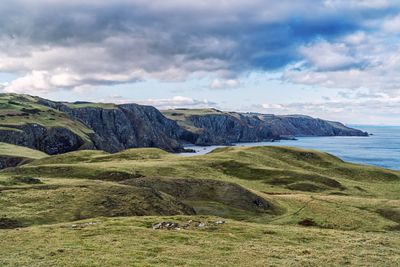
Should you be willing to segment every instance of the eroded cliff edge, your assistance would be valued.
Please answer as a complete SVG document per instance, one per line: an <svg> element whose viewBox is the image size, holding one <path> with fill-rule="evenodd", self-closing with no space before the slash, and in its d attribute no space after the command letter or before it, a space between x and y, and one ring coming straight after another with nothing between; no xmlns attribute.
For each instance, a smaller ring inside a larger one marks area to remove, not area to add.
<svg viewBox="0 0 400 267"><path fill-rule="evenodd" d="M268 141L299 136L367 136L368 134L359 130L350 128L338 122L333 122L300 115L280 116L252 113L223 112L215 109L195 110L186 109L170 110L161 112L154 107L135 104L128 104L120 105L82 102L70 103L56 102L37 97L14 94L0 94L0 142L8 143L36 149L51 155L83 149L97 149L109 152L118 152L129 148L146 147L157 147L172 152L184 151L183 144L188 143L199 145L221 145L239 142L249 142Z"/></svg>

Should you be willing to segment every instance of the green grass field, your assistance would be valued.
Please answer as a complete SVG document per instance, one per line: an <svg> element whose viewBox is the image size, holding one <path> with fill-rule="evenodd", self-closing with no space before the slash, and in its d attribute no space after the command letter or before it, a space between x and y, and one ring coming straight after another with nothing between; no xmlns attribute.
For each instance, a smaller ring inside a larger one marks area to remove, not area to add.
<svg viewBox="0 0 400 267"><path fill-rule="evenodd" d="M0 157L4 156L9 157L21 157L31 159L38 159L46 157L47 156L49 156L43 152L25 147L10 144L6 143L1 143L0 141Z"/></svg>
<svg viewBox="0 0 400 267"><path fill-rule="evenodd" d="M38 159L19 167L6 169L0 172L0 229L0 238L7 241L0 244L0 266L155 266L339 266L343 265L368 266L399 266L400 260L400 172L348 163L326 153L287 147L227 147L202 156L184 157L155 149L132 149L114 154L97 151L80 151ZM201 228L195 227L180 230L152 229L151 224L169 220L183 224L190 220L209 222L225 220L225 224ZM36 179L34 184L27 177Z"/></svg>

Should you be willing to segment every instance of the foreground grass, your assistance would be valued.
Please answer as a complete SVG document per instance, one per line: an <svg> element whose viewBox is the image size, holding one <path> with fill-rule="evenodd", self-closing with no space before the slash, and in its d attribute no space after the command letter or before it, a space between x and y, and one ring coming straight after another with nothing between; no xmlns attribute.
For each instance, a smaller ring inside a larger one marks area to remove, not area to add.
<svg viewBox="0 0 400 267"><path fill-rule="evenodd" d="M22 166L6 169L0 172L0 229L0 266L260 266L400 266L400 172L348 163L326 153L286 147L233 147L220 149L203 156L183 157L155 149L133 149L114 154L97 151L81 151L41 158ZM187 222L192 219L204 222L222 220L227 223L209 228L194 228L178 230L152 230L151 224L163 221Z"/></svg>
<svg viewBox="0 0 400 267"><path fill-rule="evenodd" d="M165 217L99 218L89 221L95 224L87 224L88 220L74 223L0 231L1 242L0 247L0 266L169 266L341 266L345 265L360 266L398 266L400 262L400 233L388 235L381 233L363 233L302 227L265 225L228 220L225 224L207 229L157 230L150 229L152 224L162 221L186 222L190 219L201 221L217 221L216 217Z"/></svg>
<svg viewBox="0 0 400 267"><path fill-rule="evenodd" d="M175 214L180 213L182 208L167 208L164 202L175 203L172 199L157 197L158 192L170 195L176 200L194 208L197 214L213 215L265 224L296 225L306 219L312 219L315 226L326 229L366 231L392 231L400 228L400 176L398 172L372 167L347 163L326 153L285 147L235 147L220 149L208 155L192 157L182 157L156 149L133 149L114 154L97 151L79 151L40 159L21 167L0 171L0 216L13 218L21 225L26 226L34 224L55 223L99 216L140 215ZM253 210L255 197L242 198L244 192L229 185L233 183L238 185L267 202L269 206L268 210ZM43 182L39 185L11 184L18 177L37 177ZM210 180L223 182L221 184L212 183L210 187ZM9 186L1 187L1 181Z"/></svg>

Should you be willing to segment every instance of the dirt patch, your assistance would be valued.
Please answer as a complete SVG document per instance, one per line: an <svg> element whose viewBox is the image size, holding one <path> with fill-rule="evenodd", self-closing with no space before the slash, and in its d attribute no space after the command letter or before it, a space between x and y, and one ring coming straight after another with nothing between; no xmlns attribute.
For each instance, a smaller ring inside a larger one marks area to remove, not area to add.
<svg viewBox="0 0 400 267"><path fill-rule="evenodd" d="M288 189L293 190L311 192L317 192L326 190L326 188L321 187L317 185L311 183L301 182L299 183L294 183L287 186Z"/></svg>
<svg viewBox="0 0 400 267"><path fill-rule="evenodd" d="M400 224L400 208L381 208L383 209L378 209L377 212L379 214L383 217L389 220L396 222Z"/></svg>
<svg viewBox="0 0 400 267"><path fill-rule="evenodd" d="M307 227L317 226L317 223L311 218L306 218L298 222L299 225Z"/></svg>
<svg viewBox="0 0 400 267"><path fill-rule="evenodd" d="M12 179L14 180L14 181L18 183L31 184L42 184L42 182L39 178L29 177L16 177Z"/></svg>
<svg viewBox="0 0 400 267"><path fill-rule="evenodd" d="M396 208L392 207L394 208L385 208L379 209L378 208L377 213L386 219L390 220L397 223L397 225L390 227L389 230L396 231L400 231L400 208Z"/></svg>
<svg viewBox="0 0 400 267"><path fill-rule="evenodd" d="M102 180L117 181L121 181L134 178L140 178L145 176L140 173L141 172L135 172L137 171L130 173L126 172L112 171L106 171L101 174L101 178Z"/></svg>
<svg viewBox="0 0 400 267"><path fill-rule="evenodd" d="M19 221L9 218L8 218L2 217L4 218L0 218L0 229L12 229L16 228L21 227L21 225Z"/></svg>
<svg viewBox="0 0 400 267"><path fill-rule="evenodd" d="M368 191L364 189L359 186L354 186L355 189L361 192L366 192Z"/></svg>

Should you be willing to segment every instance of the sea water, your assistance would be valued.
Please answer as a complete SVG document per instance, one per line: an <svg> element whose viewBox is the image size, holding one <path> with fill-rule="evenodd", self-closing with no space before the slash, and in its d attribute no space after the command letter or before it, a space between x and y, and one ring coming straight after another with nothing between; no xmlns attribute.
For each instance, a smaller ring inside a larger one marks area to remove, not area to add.
<svg viewBox="0 0 400 267"><path fill-rule="evenodd" d="M373 135L366 137L297 137L297 140L283 140L275 142L238 143L237 146L289 146L312 149L323 151L334 155L346 161L382 167L391 169L400 170L400 126L374 126L353 125L350 126L365 131ZM196 153L184 153L188 156L205 154L220 146L210 146L206 147L196 146L191 146L187 148L195 149Z"/></svg>

